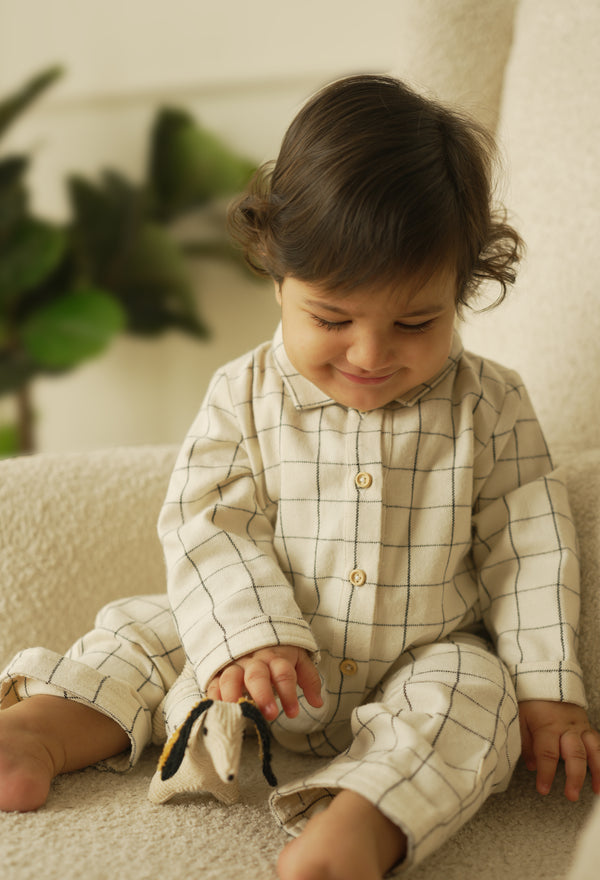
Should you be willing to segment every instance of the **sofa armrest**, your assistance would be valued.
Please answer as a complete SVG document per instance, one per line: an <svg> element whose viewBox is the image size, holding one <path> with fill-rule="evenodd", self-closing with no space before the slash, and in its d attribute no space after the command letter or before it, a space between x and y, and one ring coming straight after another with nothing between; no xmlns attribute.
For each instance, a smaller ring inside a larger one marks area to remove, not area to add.
<svg viewBox="0 0 600 880"><path fill-rule="evenodd" d="M600 514L600 448L586 452L569 455L561 455L560 468L567 483L572 511L579 539L581 566L581 602L579 659L582 666L589 703L589 717L596 726L600 727Z"/></svg>
<svg viewBox="0 0 600 880"><path fill-rule="evenodd" d="M18 649L38 645L62 652L92 626L96 611L108 602L125 595L158 592L165 589L164 561L155 526L176 455L176 447L146 446L67 454L42 454L0 462L0 619L3 623L0 644L0 669Z"/></svg>

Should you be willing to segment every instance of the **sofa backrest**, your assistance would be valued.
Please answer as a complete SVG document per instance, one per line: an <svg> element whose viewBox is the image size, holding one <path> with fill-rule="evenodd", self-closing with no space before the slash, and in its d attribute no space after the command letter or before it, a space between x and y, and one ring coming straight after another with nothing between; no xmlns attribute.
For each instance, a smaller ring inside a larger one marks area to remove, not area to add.
<svg viewBox="0 0 600 880"><path fill-rule="evenodd" d="M465 110L493 131L498 121L505 69L511 50L514 22L518 0L419 0L403 0L398 5L398 28L396 40L396 62L391 72L425 94Z"/></svg>
<svg viewBox="0 0 600 880"><path fill-rule="evenodd" d="M518 369L527 385L551 446L558 453L567 448L600 447L600 277L597 254L600 237L600 116L598 110L600 6L596 0L574 0L567 5L559 0L520 0L516 15L514 40L506 72L498 133L504 148L509 185L505 200L528 246L527 258L511 298L497 310L471 318L461 332L466 346Z"/></svg>

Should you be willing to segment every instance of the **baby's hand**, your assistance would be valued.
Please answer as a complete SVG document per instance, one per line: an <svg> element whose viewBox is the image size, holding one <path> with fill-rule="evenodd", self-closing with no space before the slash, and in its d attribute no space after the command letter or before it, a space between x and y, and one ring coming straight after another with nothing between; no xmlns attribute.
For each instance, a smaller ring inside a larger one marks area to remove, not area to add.
<svg viewBox="0 0 600 880"><path fill-rule="evenodd" d="M564 760L566 773L565 796L572 801L577 801L585 778L588 765L591 772L593 789L596 794L600 794L600 734L591 725L584 709L574 704L548 701L534 700L521 702L519 708L523 757L529 770L537 771L536 786L539 793L544 795L549 793L560 757Z"/></svg>
<svg viewBox="0 0 600 880"><path fill-rule="evenodd" d="M259 709L267 719L272 720L278 715L278 708L274 698L276 693L279 697L283 710L288 717L293 718L299 713L299 706L296 689L297 685L301 688L309 704L316 708L322 706L320 675L305 649L291 646L277 646L256 651L240 658L222 670L210 683L207 689L207 697L213 699L234 702L247 694L253 699Z"/></svg>

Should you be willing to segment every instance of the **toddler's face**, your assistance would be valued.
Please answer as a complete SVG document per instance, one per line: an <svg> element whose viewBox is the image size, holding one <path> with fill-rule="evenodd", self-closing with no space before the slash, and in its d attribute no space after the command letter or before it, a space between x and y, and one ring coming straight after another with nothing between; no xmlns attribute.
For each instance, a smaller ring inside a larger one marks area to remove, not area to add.
<svg viewBox="0 0 600 880"><path fill-rule="evenodd" d="M342 405L362 411L368 411L385 405L435 376L442 368L450 352L455 318L455 281L453 273L443 272L434 276L415 293L410 285L400 285L394 289L372 286L340 296L289 276L275 290L282 309L282 328L287 355L296 369L326 394Z"/></svg>

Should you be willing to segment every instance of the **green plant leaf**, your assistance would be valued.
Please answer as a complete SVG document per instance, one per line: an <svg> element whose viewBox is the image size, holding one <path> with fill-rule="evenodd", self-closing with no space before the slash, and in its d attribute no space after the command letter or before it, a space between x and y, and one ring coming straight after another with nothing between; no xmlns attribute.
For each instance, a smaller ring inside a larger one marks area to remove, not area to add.
<svg viewBox="0 0 600 880"><path fill-rule="evenodd" d="M142 334L155 334L176 327L199 337L208 336L207 329L197 316L187 264L179 248L165 230L157 224L147 223L140 230L138 236L123 259L114 287L128 314L128 328L130 332Z"/></svg>
<svg viewBox="0 0 600 880"><path fill-rule="evenodd" d="M27 219L14 229L12 234L0 243L0 308L15 301L23 291L27 291L38 284L54 270L63 256L67 244L65 232L58 227L38 220Z"/></svg>
<svg viewBox="0 0 600 880"><path fill-rule="evenodd" d="M28 157L20 155L4 157L0 162L0 192L13 186L15 182L21 181L29 165L29 161Z"/></svg>
<svg viewBox="0 0 600 880"><path fill-rule="evenodd" d="M23 179L29 163L25 156L11 156L0 160L0 251L2 241L10 233L17 223L21 222L27 209L28 199Z"/></svg>
<svg viewBox="0 0 600 880"><path fill-rule="evenodd" d="M64 74L63 67L55 65L42 71L27 80L24 85L0 101L0 138L10 126L36 99Z"/></svg>
<svg viewBox="0 0 600 880"><path fill-rule="evenodd" d="M98 355L124 327L125 319L122 308L111 294L92 288L82 288L77 291L65 294L29 317L21 328L22 342L30 357L44 369L65 369L72 368L85 359Z"/></svg>
<svg viewBox="0 0 600 880"><path fill-rule="evenodd" d="M178 109L166 108L158 112L152 129L148 173L148 185L154 197L155 210L160 218L169 219L220 196L230 195L242 189L257 166L245 158L239 156L219 138L199 125L190 114Z"/></svg>
<svg viewBox="0 0 600 880"><path fill-rule="evenodd" d="M170 328L177 328L199 337L207 337L208 331L198 317L186 260L181 248L161 224L146 220L148 202L146 192L135 186L115 172L105 172L98 185L74 175L69 182L74 214L73 233L79 265L85 275L104 288L112 291L122 304L127 314L127 330L132 333L146 335L157 334Z"/></svg>
<svg viewBox="0 0 600 880"><path fill-rule="evenodd" d="M146 210L146 195L140 188L133 185L118 173L107 170L97 185L75 174L68 179L69 193L74 215L73 234L76 249L83 270L103 286L113 287L115 275L119 273L121 264L132 242L138 235Z"/></svg>

